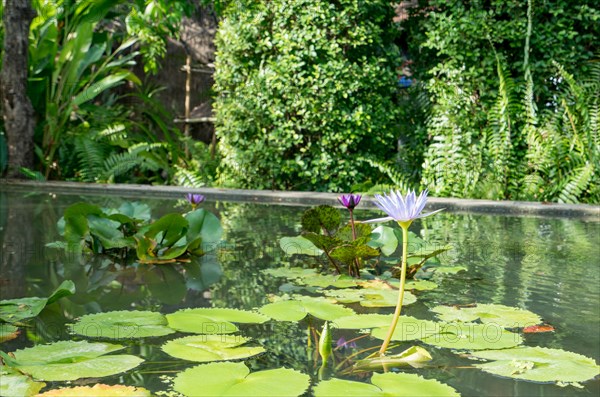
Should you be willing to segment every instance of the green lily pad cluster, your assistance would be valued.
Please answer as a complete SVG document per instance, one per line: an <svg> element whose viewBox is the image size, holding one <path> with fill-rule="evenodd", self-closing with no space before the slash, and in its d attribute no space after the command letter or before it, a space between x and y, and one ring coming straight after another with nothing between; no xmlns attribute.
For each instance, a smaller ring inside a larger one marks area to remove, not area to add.
<svg viewBox="0 0 600 397"><path fill-rule="evenodd" d="M145 204L126 202L117 209L108 209L87 203L76 203L67 208L58 223L59 232L65 240L48 244L53 247L62 247L70 251L109 255L121 259L125 254L134 253L140 263L168 263L187 260L191 257L202 256L217 243L220 241L222 233L220 222L215 215L204 209L196 209L185 214L173 213L167 214L152 222L149 207Z"/></svg>
<svg viewBox="0 0 600 397"><path fill-rule="evenodd" d="M431 309L437 316L440 320L447 322L459 321L460 322L470 322L479 321L485 324L494 324L504 328L522 328L532 325L540 324L542 320L538 315L527 310L496 304L478 304L472 307L438 306Z"/></svg>

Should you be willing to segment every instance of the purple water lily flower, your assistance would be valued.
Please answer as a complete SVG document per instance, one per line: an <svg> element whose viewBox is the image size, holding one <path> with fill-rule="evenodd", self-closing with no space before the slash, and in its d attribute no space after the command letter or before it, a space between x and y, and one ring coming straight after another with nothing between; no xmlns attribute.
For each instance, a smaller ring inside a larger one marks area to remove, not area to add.
<svg viewBox="0 0 600 397"><path fill-rule="evenodd" d="M204 196L200 194L195 194L190 193L186 194L186 199L192 206L194 208L205 200L205 198Z"/></svg>
<svg viewBox="0 0 600 397"><path fill-rule="evenodd" d="M398 191L391 190L389 194L379 195L375 195L376 200L375 205L390 216L386 217L365 221L369 223L383 222L391 220L404 223L411 222L416 219L427 217L443 210L441 209L425 214L421 214L427 202L427 198L428 190L425 190L417 197L414 190L409 192L404 196Z"/></svg>
<svg viewBox="0 0 600 397"><path fill-rule="evenodd" d="M362 197L360 194L345 194L338 197L338 201L345 207L349 210L353 210L360 202Z"/></svg>
<svg viewBox="0 0 600 397"><path fill-rule="evenodd" d="M340 337L336 342L336 348L341 349L357 348L357 346L355 342L353 341L347 342L344 337Z"/></svg>

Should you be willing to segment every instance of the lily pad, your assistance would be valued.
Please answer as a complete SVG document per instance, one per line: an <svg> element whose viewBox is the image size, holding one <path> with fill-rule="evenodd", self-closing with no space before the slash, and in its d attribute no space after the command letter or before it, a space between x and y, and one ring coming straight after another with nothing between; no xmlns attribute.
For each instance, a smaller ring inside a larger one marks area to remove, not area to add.
<svg viewBox="0 0 600 397"><path fill-rule="evenodd" d="M585 356L559 349L554 349L539 347L520 347L511 349L483 351L472 353L472 356L483 359L496 361L475 365L487 372L501 376L539 382L580 382L592 379L600 374L600 368L594 360Z"/></svg>
<svg viewBox="0 0 600 397"><path fill-rule="evenodd" d="M15 351L14 356L17 369L32 376L36 379L50 381L60 381L75 380L80 378L109 376L129 370L138 366L144 360L131 355L105 355L124 348L120 345L104 343L89 343L85 341L61 341L46 345L38 345L33 347Z"/></svg>
<svg viewBox="0 0 600 397"><path fill-rule="evenodd" d="M37 394L46 384L42 382L38 382L33 380L28 376L21 373L7 366L0 366L0 396L29 396Z"/></svg>
<svg viewBox="0 0 600 397"><path fill-rule="evenodd" d="M136 387L120 385L113 385L97 384L93 386L83 386L67 388L54 389L38 395L37 397L150 397L151 393L146 389L140 387Z"/></svg>
<svg viewBox="0 0 600 397"><path fill-rule="evenodd" d="M266 397L270 396L285 397L295 397L303 394L309 386L309 376L293 369L281 368L262 371L251 373L244 363L235 363L225 362L201 365L188 369L176 376L174 380L174 390L187 396L229 396Z"/></svg>
<svg viewBox="0 0 600 397"><path fill-rule="evenodd" d="M332 322L333 327L341 329L364 329L384 327L388 326L392 323L393 316L392 314L386 315L372 313L374 314L357 314L339 318Z"/></svg>
<svg viewBox="0 0 600 397"><path fill-rule="evenodd" d="M352 309L336 304L331 301L324 298L310 297L298 297L297 299L291 300L283 300L268 304L259 309L260 312L278 321L300 321L309 313L314 316L323 320L331 321L343 317L355 314Z"/></svg>
<svg viewBox="0 0 600 397"><path fill-rule="evenodd" d="M321 255L323 251L315 246L311 241L301 236L297 236L295 237L284 237L279 240L280 247L287 255L304 254L304 255L317 256Z"/></svg>
<svg viewBox="0 0 600 397"><path fill-rule="evenodd" d="M162 346L162 350L171 356L191 361L202 362L236 360L254 356L264 352L265 348L258 346L242 346L251 340L242 336L226 335L194 335L169 341Z"/></svg>
<svg viewBox="0 0 600 397"><path fill-rule="evenodd" d="M419 319L409 316L401 315L394 332L392 335L392 340L397 341L408 341L426 338L438 334L441 330L442 323L437 323L432 321ZM372 330L371 335L376 338L383 340L386 338L391 322Z"/></svg>
<svg viewBox="0 0 600 397"><path fill-rule="evenodd" d="M10 324L0 323L0 343L16 338L18 336L19 332L18 328Z"/></svg>
<svg viewBox="0 0 600 397"><path fill-rule="evenodd" d="M347 397L380 396L415 397L419 396L434 397L440 396L449 397L460 396L456 390L449 386L432 379L426 379L418 375L402 373L374 373L371 379L371 384L334 378L330 380L320 382L313 390L315 397L336 397L343 396Z"/></svg>
<svg viewBox="0 0 600 397"><path fill-rule="evenodd" d="M202 334L229 334L237 331L239 329L232 323L251 323L258 324L266 322L270 318L256 312L225 308L196 308L192 309L183 309L171 314L166 315L167 320L170 327L179 331Z"/></svg>
<svg viewBox="0 0 600 397"><path fill-rule="evenodd" d="M325 295L332 297L343 303L354 303L359 302L361 306L368 307L395 307L397 303L399 291L392 289L343 289L339 290L333 290L325 291ZM404 291L403 304L405 306L416 302L416 297L408 291Z"/></svg>
<svg viewBox="0 0 600 397"><path fill-rule="evenodd" d="M86 337L119 339L153 337L166 335L176 332L168 327L166 318L160 313L148 311L114 311L109 312L86 315L80 318L78 322L70 326L71 330L75 333Z"/></svg>
<svg viewBox="0 0 600 397"><path fill-rule="evenodd" d="M450 323L442 326L437 334L422 338L425 343L441 347L463 350L475 350L506 349L520 345L524 341L519 334L510 332L499 326L492 323L483 325L477 324Z"/></svg>
<svg viewBox="0 0 600 397"><path fill-rule="evenodd" d="M496 304L479 304L475 307L471 307L459 308L451 306L439 306L435 307L431 310L437 313L440 320L448 322L454 321L471 322L478 319L485 324L495 324L507 328L520 328L541 323L542 319L538 315L527 310Z"/></svg>
<svg viewBox="0 0 600 397"><path fill-rule="evenodd" d="M32 318L38 315L43 310L45 306L51 304L60 299L75 293L75 286L73 282L69 280L64 280L49 298L30 297L0 301L0 320L11 323L18 322L28 318Z"/></svg>

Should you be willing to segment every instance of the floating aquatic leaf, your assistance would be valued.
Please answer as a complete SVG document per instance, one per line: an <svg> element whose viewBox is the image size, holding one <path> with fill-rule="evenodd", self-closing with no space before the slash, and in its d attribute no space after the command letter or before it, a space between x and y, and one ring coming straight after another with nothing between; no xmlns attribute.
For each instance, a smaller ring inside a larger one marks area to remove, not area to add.
<svg viewBox="0 0 600 397"><path fill-rule="evenodd" d="M492 323L483 325L477 324L450 323L442 325L438 333L422 339L425 343L441 347L463 350L505 349L517 346L523 342L522 338L519 334L510 332L499 326Z"/></svg>
<svg viewBox="0 0 600 397"><path fill-rule="evenodd" d="M323 231L332 231L338 228L341 222L341 216L339 210L327 205L321 205L310 209L309 209L304 212L301 219L301 223L303 230L316 233L319 233Z"/></svg>
<svg viewBox="0 0 600 397"><path fill-rule="evenodd" d="M496 304L479 304L474 307L469 307L459 308L451 306L437 306L430 310L438 313L438 317L443 321L449 322L454 321L471 322L478 319L485 324L495 324L507 328L522 328L527 326L541 323L542 319L537 315L527 310Z"/></svg>
<svg viewBox="0 0 600 397"><path fill-rule="evenodd" d="M389 327L392 321L393 317L391 314L388 315L374 314L357 314L339 318L331 322L334 328L345 329L364 329L384 327Z"/></svg>
<svg viewBox="0 0 600 397"><path fill-rule="evenodd" d="M436 266L432 268L435 272L437 274L455 274L461 271L465 271L469 270L466 267L462 266Z"/></svg>
<svg viewBox="0 0 600 397"><path fill-rule="evenodd" d="M183 332L188 332L202 334L226 334L235 332L239 329L232 323L253 323L257 324L267 322L269 318L257 312L225 308L195 308L193 309L183 309L171 314L166 315L167 320L170 327Z"/></svg>
<svg viewBox="0 0 600 397"><path fill-rule="evenodd" d="M427 320L423 320L408 316L403 315L399 317L398 323L391 339L397 341L408 341L426 338L432 335L436 335L440 332L442 324ZM384 341L388 332L390 323L380 327L381 328L376 328L371 331L371 335Z"/></svg>
<svg viewBox="0 0 600 397"><path fill-rule="evenodd" d="M338 290L329 290L324 292L326 295L334 298L340 302L345 303L354 303L358 302L365 307L395 307L398 299L399 290L390 289L342 289ZM403 301L403 305L409 305L416 302L416 297L408 291L405 291Z"/></svg>
<svg viewBox="0 0 600 397"><path fill-rule="evenodd" d="M16 338L18 336L19 332L18 328L10 324L2 323L0 323L0 343Z"/></svg>
<svg viewBox="0 0 600 397"><path fill-rule="evenodd" d="M555 328L554 327L550 325L545 324L543 325L536 325L525 327L524 326L523 332L526 333L539 333L554 332Z"/></svg>
<svg viewBox="0 0 600 397"><path fill-rule="evenodd" d="M31 318L36 316L43 310L45 306L51 304L60 299L75 293L75 284L70 280L64 280L49 298L30 297L0 301L0 320L11 323L18 322L28 318Z"/></svg>
<svg viewBox="0 0 600 397"><path fill-rule="evenodd" d="M291 369L282 368L267 370L251 373L244 363L235 363L225 362L201 365L188 369L176 376L174 383L174 390L187 396L197 397L208 396L214 397L226 396L267 397L271 396L284 397L295 397L303 394L309 385L309 376Z"/></svg>
<svg viewBox="0 0 600 397"><path fill-rule="evenodd" d="M162 350L171 356L191 361L202 362L233 360L241 359L257 355L265 351L264 347L256 346L242 346L251 340L242 336L226 335L194 335L169 341L162 346Z"/></svg>
<svg viewBox="0 0 600 397"><path fill-rule="evenodd" d="M300 284L324 288L330 287L341 288L345 288L357 286L356 280L352 277L345 275L332 275L314 274L316 275L301 277L297 282Z"/></svg>
<svg viewBox="0 0 600 397"><path fill-rule="evenodd" d="M408 280L405 285L405 289L410 290L420 290L418 291L427 290L432 290L437 288L438 286L439 285L434 282L426 280Z"/></svg>
<svg viewBox="0 0 600 397"><path fill-rule="evenodd" d="M471 353L474 357L496 361L475 365L485 371L498 375L513 378L541 382L580 382L592 379L600 374L600 368L594 360L585 356L559 349L554 349L539 347L519 347L511 349L482 351Z"/></svg>
<svg viewBox="0 0 600 397"><path fill-rule="evenodd" d="M301 236L297 236L295 237L284 237L279 240L280 247L287 255L304 254L304 255L317 256L321 255L323 251L315 246L311 241Z"/></svg>
<svg viewBox="0 0 600 397"><path fill-rule="evenodd" d="M352 309L336 304L331 301L324 298L312 297L298 296L293 300L283 300L268 304L259 309L260 312L278 321L298 321L302 319L309 313L318 318L329 321L354 314Z"/></svg>
<svg viewBox="0 0 600 397"><path fill-rule="evenodd" d="M150 397L151 393L146 389L140 387L136 387L120 385L114 385L96 384L93 386L82 386L67 388L54 389L38 395L37 397Z"/></svg>
<svg viewBox="0 0 600 397"><path fill-rule="evenodd" d="M215 245L221 241L222 233L222 227L218 218L212 213L204 209L197 209L186 214L185 217L189 224L189 228L186 236L188 243L198 238L200 238L205 250L216 248Z"/></svg>
<svg viewBox="0 0 600 397"><path fill-rule="evenodd" d="M421 347L417 346L413 346L398 354L386 356L379 356L372 358L360 360L355 363L351 368L349 372L368 371L386 371L392 368L407 367L419 368L424 366L424 364L432 360L432 358L428 351Z"/></svg>
<svg viewBox="0 0 600 397"><path fill-rule="evenodd" d="M70 326L71 330L77 334L92 338L104 338L119 339L151 337L168 335L176 331L167 326L167 319L161 314L156 312L146 311L115 311L109 312L86 315L82 317L74 324Z"/></svg>
<svg viewBox="0 0 600 397"><path fill-rule="evenodd" d="M31 396L37 394L46 384L42 382L38 382L33 380L28 376L21 373L7 366L0 365L0 396Z"/></svg>
<svg viewBox="0 0 600 397"><path fill-rule="evenodd" d="M38 345L33 347L15 351L14 356L17 363L16 368L40 380L53 381L64 381L90 377L103 377L127 371L139 365L144 360L131 355L104 355L124 348L120 345L104 343L89 343L85 341L61 341L46 345Z"/></svg>
<svg viewBox="0 0 600 397"><path fill-rule="evenodd" d="M338 379L333 379L321 382L313 388L314 397L337 397L341 396L350 397L376 396L415 397L421 396L426 397L451 397L460 396L456 390L449 386L432 379L426 379L418 375L402 373L393 373L389 372L384 374L374 373L371 379L371 384L353 381Z"/></svg>

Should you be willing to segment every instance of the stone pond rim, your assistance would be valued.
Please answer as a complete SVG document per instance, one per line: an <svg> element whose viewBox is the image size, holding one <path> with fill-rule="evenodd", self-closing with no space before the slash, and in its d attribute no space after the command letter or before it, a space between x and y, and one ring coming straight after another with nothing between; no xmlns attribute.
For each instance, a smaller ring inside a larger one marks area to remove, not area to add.
<svg viewBox="0 0 600 397"><path fill-rule="evenodd" d="M0 192L5 192L9 188L14 191L32 191L63 194L86 194L109 195L132 198L182 198L185 193L201 193L210 201L252 202L259 203L298 206L310 206L324 204L339 206L337 199L339 193L287 191L252 190L217 188L189 188L177 186L122 184L100 184L76 182L52 181L38 181L11 179L0 179ZM463 214L467 213L499 215L577 218L588 221L600 222L600 205L547 203L516 201L499 201L475 199L461 199L428 197L427 211L443 208L451 212ZM376 209L372 196L365 196L358 209Z"/></svg>

